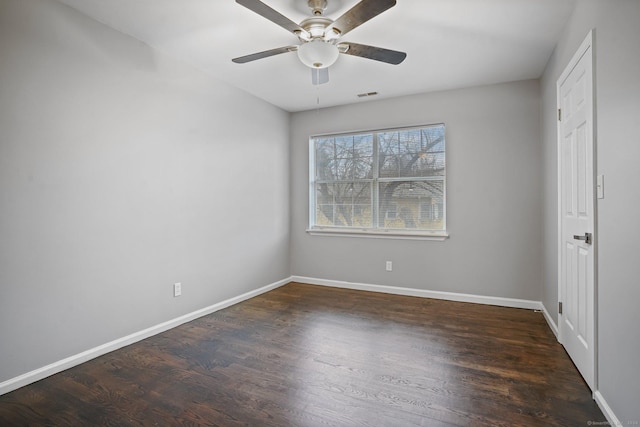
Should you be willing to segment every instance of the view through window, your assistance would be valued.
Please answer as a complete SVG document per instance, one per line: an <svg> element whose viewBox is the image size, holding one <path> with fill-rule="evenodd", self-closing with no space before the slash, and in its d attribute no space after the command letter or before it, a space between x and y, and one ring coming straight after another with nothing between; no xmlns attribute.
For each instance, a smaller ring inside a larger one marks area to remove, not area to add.
<svg viewBox="0 0 640 427"><path fill-rule="evenodd" d="M438 124L428 126L312 137L310 141L310 226L311 230L338 230L386 231L399 230L421 232L425 234L446 231L445 164L445 125Z"/></svg>

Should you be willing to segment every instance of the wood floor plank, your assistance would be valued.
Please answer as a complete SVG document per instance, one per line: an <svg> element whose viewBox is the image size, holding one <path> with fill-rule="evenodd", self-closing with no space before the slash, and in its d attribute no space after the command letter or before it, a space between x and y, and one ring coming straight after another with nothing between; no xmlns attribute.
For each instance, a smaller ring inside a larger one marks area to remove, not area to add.
<svg viewBox="0 0 640 427"><path fill-rule="evenodd" d="M95 359L0 397L0 426L55 426L78 425L105 426L157 426L172 425L312 427L345 426L581 426L606 420L591 397L590 391L546 324L542 314L533 311L290 283L280 288Z"/></svg>

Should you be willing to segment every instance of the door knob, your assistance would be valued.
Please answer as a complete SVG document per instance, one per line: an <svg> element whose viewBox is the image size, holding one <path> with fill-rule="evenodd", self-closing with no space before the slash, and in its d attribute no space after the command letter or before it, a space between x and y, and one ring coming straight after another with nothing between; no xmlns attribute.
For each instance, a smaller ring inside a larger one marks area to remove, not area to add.
<svg viewBox="0 0 640 427"><path fill-rule="evenodd" d="M585 233L584 236L579 235L575 235L572 237L576 240L586 241L584 242L587 244L591 244L592 242L592 233Z"/></svg>

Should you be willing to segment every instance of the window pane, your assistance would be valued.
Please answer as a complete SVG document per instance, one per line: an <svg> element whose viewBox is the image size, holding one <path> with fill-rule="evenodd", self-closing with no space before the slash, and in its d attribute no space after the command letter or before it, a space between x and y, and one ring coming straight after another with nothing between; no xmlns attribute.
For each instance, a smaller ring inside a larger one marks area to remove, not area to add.
<svg viewBox="0 0 640 427"><path fill-rule="evenodd" d="M444 230L444 184L442 180L430 181L405 181L383 182L379 183L379 196L380 226L386 228L397 229Z"/></svg>
<svg viewBox="0 0 640 427"><path fill-rule="evenodd" d="M373 134L366 134L364 135L357 135L353 136L353 145L352 149L353 157L353 179L369 179L373 178Z"/></svg>
<svg viewBox="0 0 640 427"><path fill-rule="evenodd" d="M444 126L432 126L421 130L421 145L422 155L419 163L419 167L423 171L421 176L445 176L445 143Z"/></svg>
<svg viewBox="0 0 640 427"><path fill-rule="evenodd" d="M426 128L379 133L379 161L380 177L384 178L401 177L413 177L444 176L444 126L434 126Z"/></svg>
<svg viewBox="0 0 640 427"><path fill-rule="evenodd" d="M373 166L373 134L366 134L364 135L354 135L332 138L316 139L316 177L320 180L335 181L359 179L371 179Z"/></svg>
<svg viewBox="0 0 640 427"><path fill-rule="evenodd" d="M324 138L322 139L317 139L315 145L315 151L316 175L317 179L326 180L335 180L336 176L334 167L335 151L334 142L333 138Z"/></svg>
<svg viewBox="0 0 640 427"><path fill-rule="evenodd" d="M323 226L358 227L372 227L372 212L371 205L372 187L371 183L365 183L349 182L347 183L321 183L316 185L316 225Z"/></svg>
<svg viewBox="0 0 640 427"><path fill-rule="evenodd" d="M398 136L398 132L387 132L378 134L378 144L379 158L378 160L380 177L398 177L400 168L400 160L398 157L399 151Z"/></svg>

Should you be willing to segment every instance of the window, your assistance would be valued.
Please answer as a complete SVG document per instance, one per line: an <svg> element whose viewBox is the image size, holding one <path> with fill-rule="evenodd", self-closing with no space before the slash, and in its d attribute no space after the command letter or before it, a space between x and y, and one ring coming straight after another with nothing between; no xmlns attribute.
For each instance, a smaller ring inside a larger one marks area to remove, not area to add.
<svg viewBox="0 0 640 427"><path fill-rule="evenodd" d="M385 218L388 219L396 219L398 216L397 207L397 203L389 203L387 209L386 208Z"/></svg>
<svg viewBox="0 0 640 427"><path fill-rule="evenodd" d="M445 204L445 128L443 124L428 126L334 135L314 136L310 140L310 232L368 234L407 235L446 237Z"/></svg>

